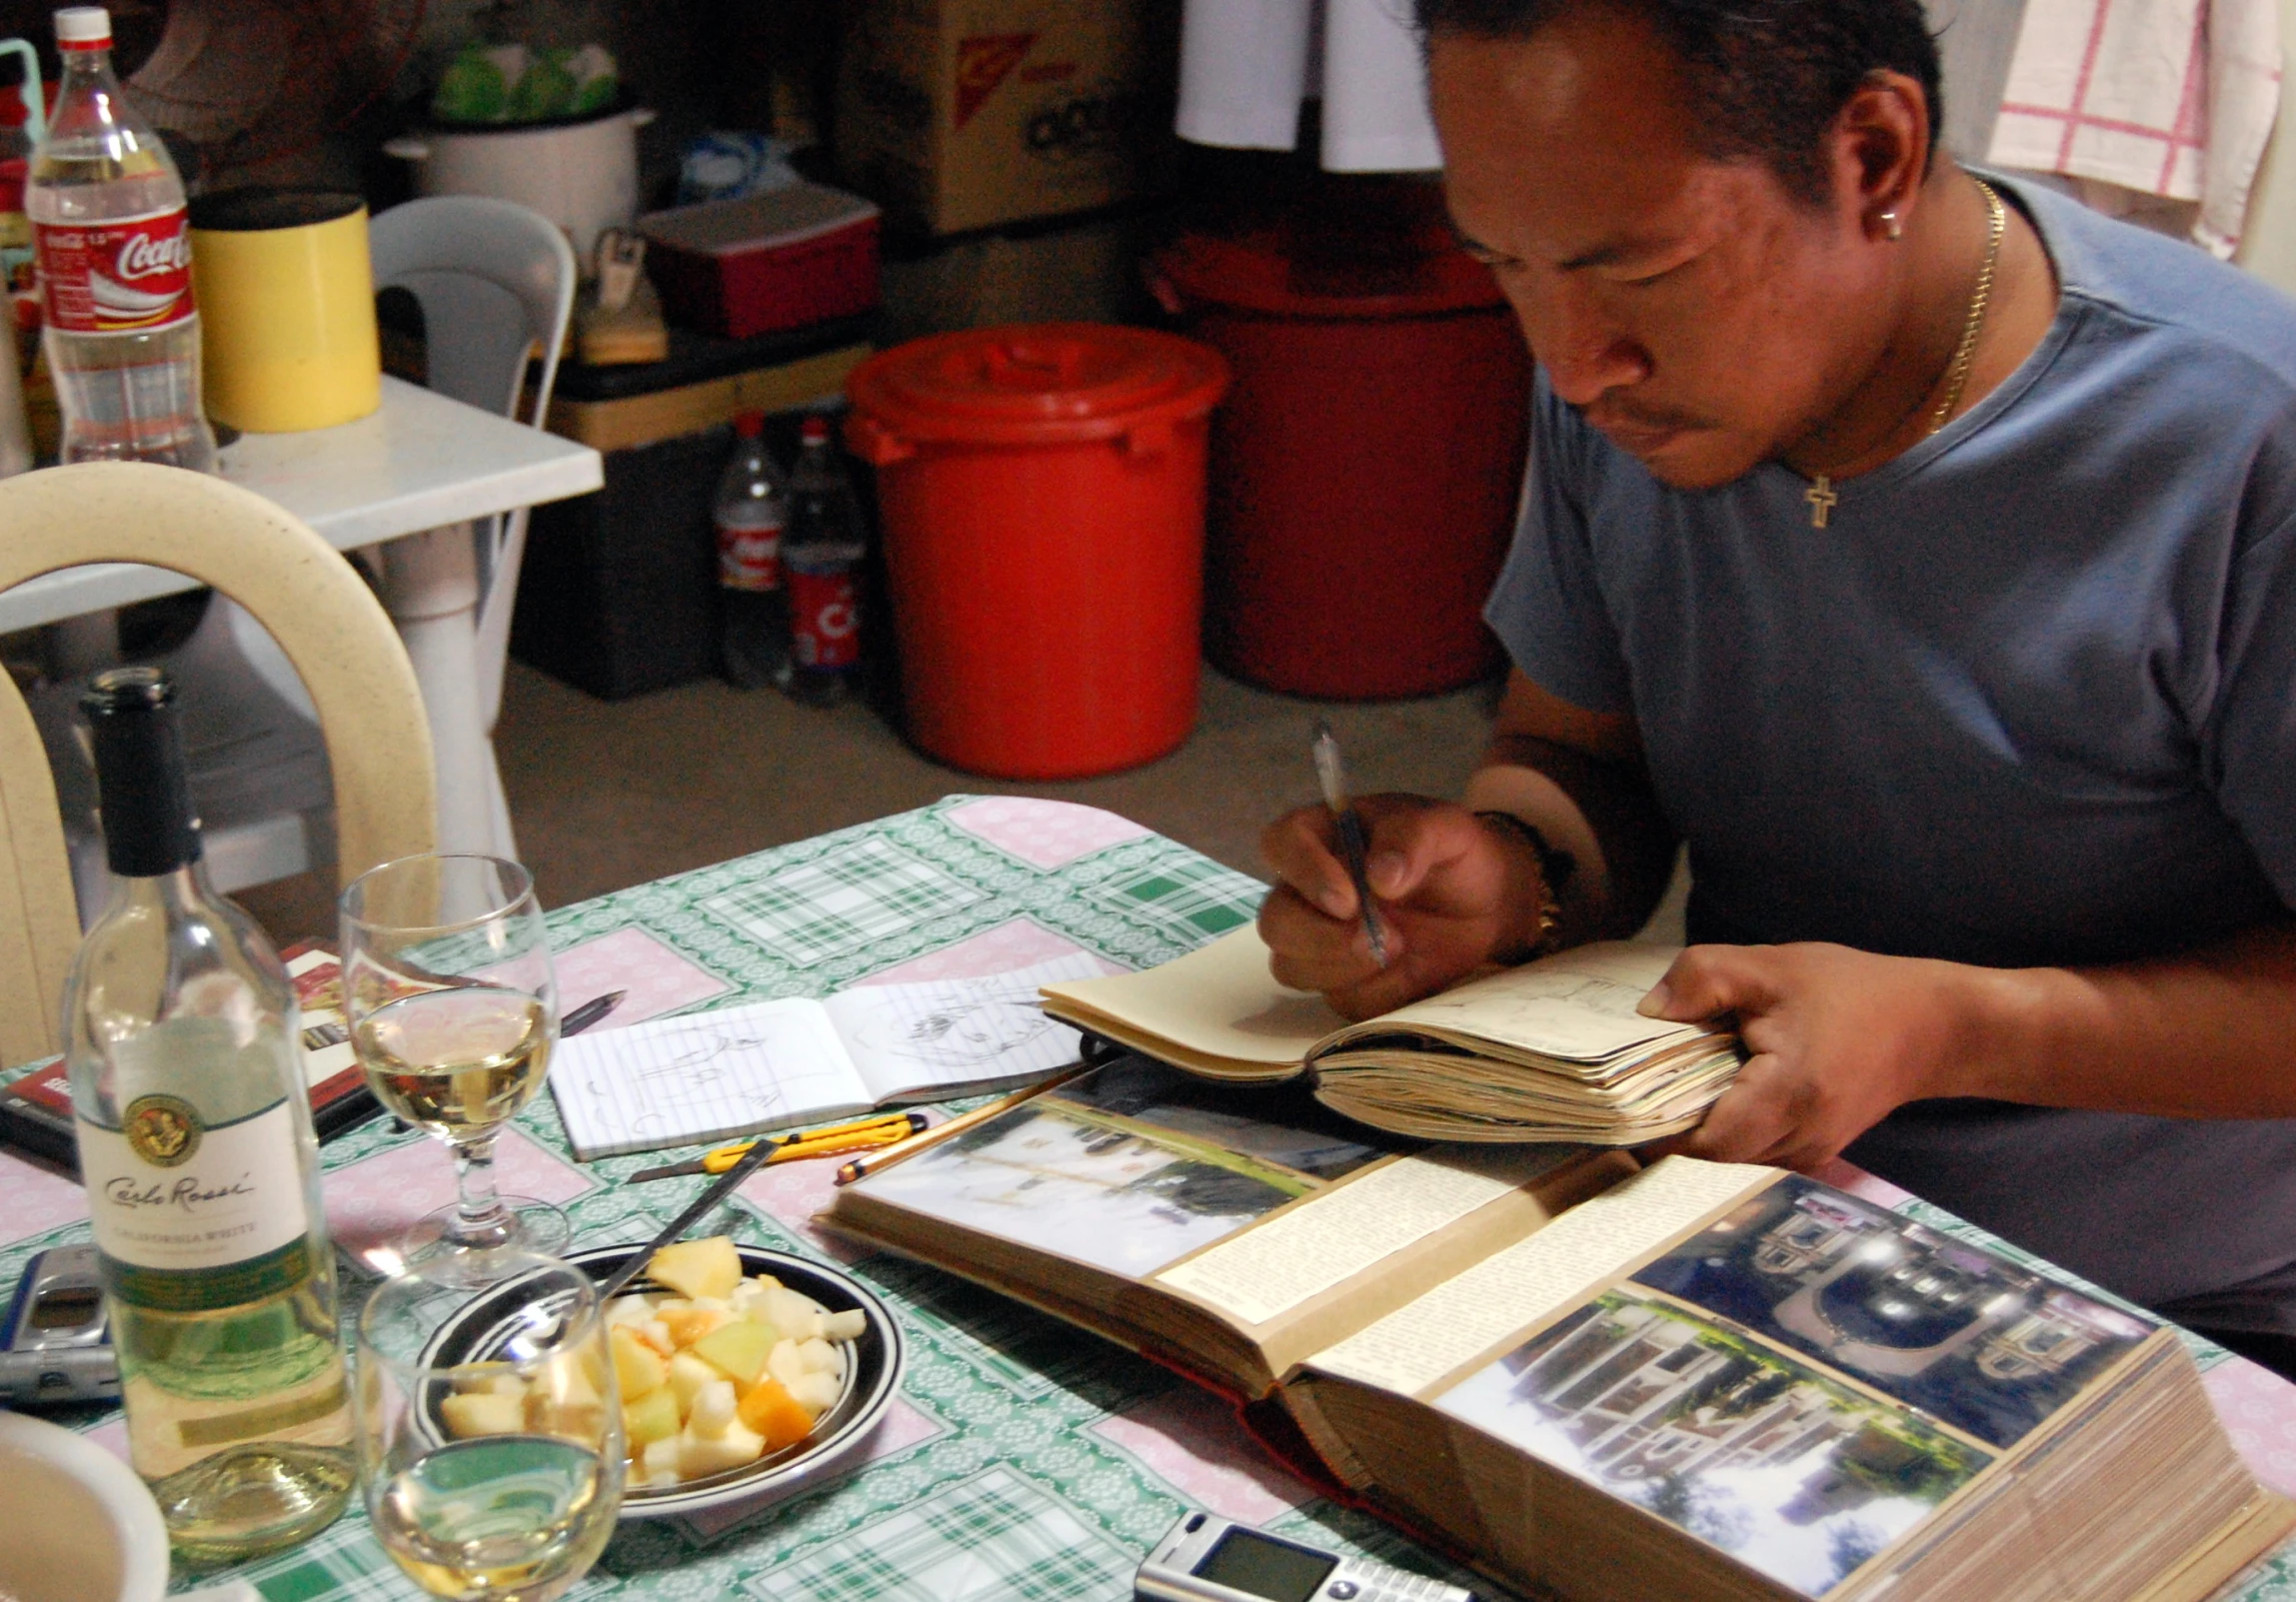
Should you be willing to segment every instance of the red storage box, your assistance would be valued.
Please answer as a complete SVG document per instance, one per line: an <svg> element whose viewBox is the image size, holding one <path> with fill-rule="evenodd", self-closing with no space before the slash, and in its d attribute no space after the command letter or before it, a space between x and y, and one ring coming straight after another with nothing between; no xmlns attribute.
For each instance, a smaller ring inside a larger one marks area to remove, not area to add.
<svg viewBox="0 0 2296 1602"><path fill-rule="evenodd" d="M729 338L747 338L874 310L880 302L877 206L835 188L807 183L755 197L685 207L646 215L637 226L649 242L647 265L671 321Z"/></svg>

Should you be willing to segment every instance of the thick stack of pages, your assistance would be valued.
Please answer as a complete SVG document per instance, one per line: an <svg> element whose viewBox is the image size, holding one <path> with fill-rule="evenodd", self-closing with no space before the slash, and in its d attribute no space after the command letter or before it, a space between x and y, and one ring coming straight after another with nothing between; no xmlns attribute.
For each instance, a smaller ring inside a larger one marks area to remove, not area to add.
<svg viewBox="0 0 2296 1602"><path fill-rule="evenodd" d="M1166 964L1144 972L1046 985L1045 1009L1054 1016L1208 1078L1267 1080L1308 1074L1324 1104L1374 1127L1427 1139L1500 1142L1557 1141L1630 1146L1693 1127L1734 1075L1740 1060L1733 1036L1713 1029L1642 1017L1634 1008L1676 954L1670 947L1615 942L1582 947L1481 977L1374 1019L1348 1025L1317 996L1284 989L1269 976L1267 947L1247 927Z"/></svg>
<svg viewBox="0 0 2296 1602"><path fill-rule="evenodd" d="M1667 1597L1933 1602L1960 1598L2197 1601L2296 1527L2296 1509L2260 1489L2223 1434L2177 1333L2068 1280L1793 1174L1672 1158L1639 1173L1623 1153L1545 1148L1405 1147L1333 1121L1294 1087L1221 1088L1128 1057L841 1189L826 1223L973 1278L1181 1368L1261 1411L1275 1410L1362 1502L1513 1585L1583 1602Z"/></svg>

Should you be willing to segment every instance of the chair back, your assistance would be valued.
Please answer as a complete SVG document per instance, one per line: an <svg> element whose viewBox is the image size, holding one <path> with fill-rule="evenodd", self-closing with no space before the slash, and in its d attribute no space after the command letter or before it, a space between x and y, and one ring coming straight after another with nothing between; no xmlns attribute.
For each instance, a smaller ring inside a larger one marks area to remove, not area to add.
<svg viewBox="0 0 2296 1602"><path fill-rule="evenodd" d="M413 670L390 619L351 565L307 526L271 502L216 478L149 464L89 463L30 473L0 482L0 592L55 570L89 563L136 562L179 572L230 597L266 626L294 667L317 710L332 769L340 880L346 882L380 861L433 848L436 841L435 776L429 727ZM57 1049L63 982L80 934L56 792L37 729L14 683L0 673L0 1065L21 1062Z"/></svg>
<svg viewBox="0 0 2296 1602"><path fill-rule="evenodd" d="M565 235L539 213L510 201L473 196L437 196L407 202L380 213L371 221L370 246L375 288L405 288L424 311L429 388L466 403L540 427L547 411L580 273ZM539 345L541 357L533 405L520 414L530 352Z"/></svg>
<svg viewBox="0 0 2296 1602"><path fill-rule="evenodd" d="M535 211L507 200L471 196L435 196L406 202L376 215L369 231L375 288L402 288L414 295L424 315L428 388L458 400L540 428L546 420L580 275L571 247L559 228ZM523 507L502 517L482 550L487 588L478 623L482 683L479 699L489 730L495 721L528 514ZM523 407L530 353L540 348L531 403Z"/></svg>

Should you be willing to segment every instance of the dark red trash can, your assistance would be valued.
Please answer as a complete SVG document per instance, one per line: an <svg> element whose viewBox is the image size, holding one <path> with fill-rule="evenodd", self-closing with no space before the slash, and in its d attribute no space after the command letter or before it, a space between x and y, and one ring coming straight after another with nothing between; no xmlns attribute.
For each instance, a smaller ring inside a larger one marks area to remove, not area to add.
<svg viewBox="0 0 2296 1602"><path fill-rule="evenodd" d="M1530 359L1490 272L1445 240L1427 238L1412 256L1334 262L1297 260L1277 230L1232 238L1186 235L1156 257L1155 269L1196 336L1228 357L1235 384L1213 421L1208 483L1205 652L1223 672L1273 690L1319 698L1377 700L1436 694L1490 676L1504 659L1479 615L1511 538L1526 446Z"/></svg>

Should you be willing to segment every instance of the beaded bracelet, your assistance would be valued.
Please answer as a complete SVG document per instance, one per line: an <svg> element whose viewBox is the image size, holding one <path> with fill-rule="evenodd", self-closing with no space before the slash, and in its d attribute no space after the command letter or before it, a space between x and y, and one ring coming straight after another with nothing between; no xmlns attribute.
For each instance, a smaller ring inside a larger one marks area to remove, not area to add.
<svg viewBox="0 0 2296 1602"><path fill-rule="evenodd" d="M1539 863L1540 897L1538 908L1538 937L1529 951L1516 960L1526 961L1548 954L1561 947L1557 933L1560 917L1559 891L1575 872L1575 857L1569 852L1552 846L1536 826L1513 812L1499 809L1488 809L1475 812L1476 818L1489 820L1528 844Z"/></svg>

